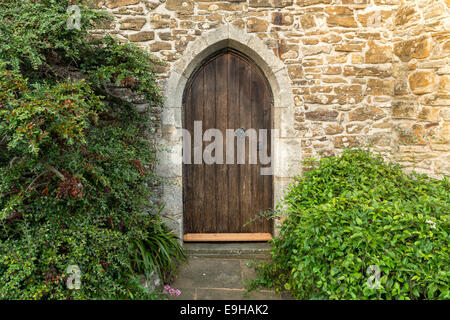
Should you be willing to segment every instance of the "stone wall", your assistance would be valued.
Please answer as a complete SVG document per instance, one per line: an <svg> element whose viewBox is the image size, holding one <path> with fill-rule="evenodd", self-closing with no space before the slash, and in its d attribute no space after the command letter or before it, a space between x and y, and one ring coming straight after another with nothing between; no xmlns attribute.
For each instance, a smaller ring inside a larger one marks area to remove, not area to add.
<svg viewBox="0 0 450 320"><path fill-rule="evenodd" d="M395 79L394 96L392 104L392 121L394 137L394 145L393 156L395 160L418 171L434 174L448 174L450 170L450 63L450 35L449 31L450 23L450 1L421 0L419 1L404 1L395 12L394 20L395 32L392 40L395 57L394 74Z"/></svg>
<svg viewBox="0 0 450 320"><path fill-rule="evenodd" d="M449 174L449 68L450 40L449 33L449 0L231 0L225 1L201 0L106 0L97 2L99 6L113 13L115 20L107 31L114 34L120 39L134 42L164 61L165 65L157 68L163 86L171 71L171 66L183 56L188 44L209 30L225 24L230 24L262 39L267 47L287 66L294 96L295 111L293 129L302 142L302 157L334 155L345 147L368 146L414 169L436 175Z"/></svg>
<svg viewBox="0 0 450 320"><path fill-rule="evenodd" d="M450 0L173 0L97 0L97 5L113 14L114 20L107 28L96 32L100 36L107 32L124 41L131 41L165 62L155 68L167 97L166 112L176 125L163 125L159 133L163 144L174 154L165 154L162 171L176 172L165 176L171 182L164 184L161 198L166 205L166 215L174 221L173 227L181 234L182 209L181 166L181 141L173 138L173 132L181 123L181 106L172 96L181 96L183 88L171 83L182 78L185 73L178 65L186 66L217 37L225 37L232 33L243 50L252 45L252 50L260 55L270 72L287 81L281 88L272 88L283 102L275 108L274 119L283 134L278 154L280 163L290 168L283 168L274 178L275 200L281 197L282 189L294 175L301 173L300 160L312 156L329 156L337 154L347 147L368 147L412 169L438 177L450 174L450 80L450 41L449 26Z"/></svg>
<svg viewBox="0 0 450 320"><path fill-rule="evenodd" d="M181 125L181 98L184 84L195 66L207 55L225 45L230 45L250 55L263 70L272 86L275 102L273 113L274 125L281 133L275 151L279 164L274 175L274 200L281 198L283 189L296 174L301 174L301 159L312 156L318 157L338 154L346 147L367 147L414 170L438 177L450 174L450 65L449 0L152 0L96 0L97 6L112 13L115 21L93 33L99 36L109 32L122 41L132 41L164 62L154 68L167 99L162 124L156 137L168 149L159 156L162 160L158 170L165 179L159 197L166 206L163 214L179 234L183 234L182 226L183 210L181 178L181 141L174 133Z"/></svg>

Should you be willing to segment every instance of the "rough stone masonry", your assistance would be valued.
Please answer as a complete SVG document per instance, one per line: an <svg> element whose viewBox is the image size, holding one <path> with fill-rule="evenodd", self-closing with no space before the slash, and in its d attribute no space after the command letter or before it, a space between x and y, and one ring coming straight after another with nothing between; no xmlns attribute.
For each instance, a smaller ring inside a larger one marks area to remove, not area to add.
<svg viewBox="0 0 450 320"><path fill-rule="evenodd" d="M98 35L108 32L123 41L132 41L162 60L165 64L156 68L162 87L166 86L174 64L181 59L188 45L209 31L228 24L262 40L265 46L286 66L293 96L293 112L290 130L301 141L298 152L305 158L312 156L329 156L337 154L344 148L357 146L368 147L407 167L437 177L450 174L450 35L450 0L195 0L97 0L97 6L111 12L116 20L105 28L97 31Z"/></svg>

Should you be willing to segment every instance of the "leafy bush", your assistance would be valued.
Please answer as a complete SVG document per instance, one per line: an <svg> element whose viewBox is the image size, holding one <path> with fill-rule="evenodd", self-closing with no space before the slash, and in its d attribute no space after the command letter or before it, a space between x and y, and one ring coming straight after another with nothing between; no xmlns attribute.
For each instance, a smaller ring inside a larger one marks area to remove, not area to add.
<svg viewBox="0 0 450 320"><path fill-rule="evenodd" d="M159 207L150 201L151 187L160 182L152 169L155 162L156 147L149 138L156 125L153 114L160 111L161 101L152 67L155 62L151 56L130 44L120 44L110 37L95 40L88 34L93 23L102 23L106 18L104 13L94 10L87 1L78 1L81 11L81 29L66 29L67 8L74 1L64 0L1 0L0 5L0 228L0 299L80 299L155 298L141 287L137 280L140 273L144 274L174 272L176 261L184 258L176 236L168 231L158 216ZM131 103L111 94L108 83L113 83L133 92L149 105L144 111L138 111ZM71 291L66 285L69 265L77 265L81 270L81 289Z"/></svg>
<svg viewBox="0 0 450 320"><path fill-rule="evenodd" d="M272 263L260 264L258 268L259 278L253 283L253 287L260 285L290 290L293 297L302 299L450 299L449 280L449 212L450 196L448 179L434 180L423 175L403 173L398 165L386 164L381 158L366 151L348 150L341 156L322 159L318 162L309 162L310 170L291 185L284 200L285 209L281 212L289 215L283 224L279 236L273 240ZM380 272L380 283L376 279L376 267Z"/></svg>

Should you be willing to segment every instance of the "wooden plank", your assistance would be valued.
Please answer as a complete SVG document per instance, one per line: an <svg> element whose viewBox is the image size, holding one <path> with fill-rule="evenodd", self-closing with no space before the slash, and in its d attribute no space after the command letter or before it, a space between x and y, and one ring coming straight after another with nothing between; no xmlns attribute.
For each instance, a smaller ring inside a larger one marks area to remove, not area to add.
<svg viewBox="0 0 450 320"><path fill-rule="evenodd" d="M184 163L183 166L183 203L184 215L183 224L185 232L195 232L194 225L195 218L193 215L194 200L193 193L193 168L192 164ZM191 163L192 163L193 138L192 101L192 92L190 86L187 91L186 96L184 108L184 128L190 132L190 143L184 143L183 148L183 152L185 152L185 148L189 148L189 152L191 153Z"/></svg>
<svg viewBox="0 0 450 320"><path fill-rule="evenodd" d="M251 173L251 166L249 163L249 148L248 138L244 139L246 144L245 149L245 164L239 164L240 174L241 193L240 210L240 215L241 227L240 232L254 232L253 224L248 224L252 216L252 204L251 199L252 195L251 184L252 180ZM246 131L251 128L252 124L251 101L251 67L241 59L239 61L239 89L240 127Z"/></svg>
<svg viewBox="0 0 450 320"><path fill-rule="evenodd" d="M192 221L194 228L197 232L202 232L205 230L204 207L204 196L205 192L204 187L204 165L202 161L202 164L193 164L192 167L193 172L192 174L193 182L191 191L193 199L194 199L192 213L189 217L194 220ZM193 117L192 121L203 121L204 90L204 70L200 70L196 79L194 79L192 86L192 109ZM194 147L193 149L193 159L194 157Z"/></svg>
<svg viewBox="0 0 450 320"><path fill-rule="evenodd" d="M183 240L186 242L248 242L267 241L271 240L272 236L270 233L188 233L190 234L185 234Z"/></svg>
<svg viewBox="0 0 450 320"><path fill-rule="evenodd" d="M264 93L264 127L268 129L267 140L267 155L271 157L271 138L272 118L272 101L269 87L266 86L266 89ZM265 209L269 209L273 208L273 175L264 175L263 178L264 182L263 183L264 187L263 192L263 198L262 202ZM273 232L273 220L265 220L264 225L261 231L266 232ZM271 162L272 168L274 170L273 164ZM273 162L273 157L271 161Z"/></svg>
<svg viewBox="0 0 450 320"><path fill-rule="evenodd" d="M264 176L262 176L260 171L261 167L259 160L258 164L252 165L252 204L254 220L253 229L259 232L264 230L265 219L260 218L260 213L265 210L264 195L265 192L264 187ZM259 137L259 129L266 129L264 119L264 103L265 83L261 77L256 72L252 72L252 127L256 129L258 133L258 139Z"/></svg>
<svg viewBox="0 0 450 320"><path fill-rule="evenodd" d="M228 115L228 60L229 54L224 54L216 59L216 128L222 132L223 140L223 162L226 158L226 131L228 123L227 119ZM228 227L228 221L232 218L228 209L228 198L229 194L228 189L228 166L222 162L224 164L219 164L215 166L216 172L216 202L217 224L216 232L229 232Z"/></svg>
<svg viewBox="0 0 450 320"><path fill-rule="evenodd" d="M217 232L216 192L216 181L215 164L208 164L204 163L204 214L202 218L205 222L202 232L206 233ZM216 61L215 59L204 65L204 91L203 126L203 132L209 129L215 128L216 122L216 108L215 104L216 100ZM213 142L204 142L203 152L205 150L206 146Z"/></svg>
<svg viewBox="0 0 450 320"><path fill-rule="evenodd" d="M234 142L234 154L233 163L228 165L228 228L227 232L239 232L241 227L240 214L240 206L239 204L241 200L240 172L236 160L236 145ZM228 102L227 106L228 114L228 129L232 129L234 130L240 127L239 94L238 96L239 88L238 59L235 55L228 54ZM230 142L236 141L235 137L233 137L233 141Z"/></svg>

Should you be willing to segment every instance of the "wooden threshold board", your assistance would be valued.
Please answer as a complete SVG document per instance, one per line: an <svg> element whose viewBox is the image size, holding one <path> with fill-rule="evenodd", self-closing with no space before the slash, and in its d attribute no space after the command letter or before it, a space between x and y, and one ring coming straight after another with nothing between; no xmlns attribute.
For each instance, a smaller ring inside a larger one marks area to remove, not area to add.
<svg viewBox="0 0 450 320"><path fill-rule="evenodd" d="M183 240L186 242L240 242L263 241L269 241L273 236L269 233L189 233L185 234Z"/></svg>

